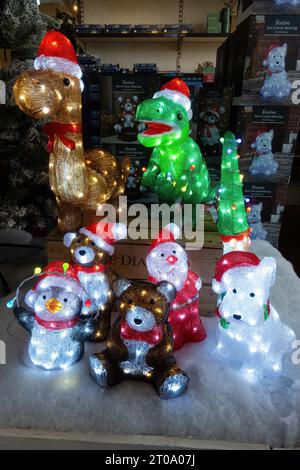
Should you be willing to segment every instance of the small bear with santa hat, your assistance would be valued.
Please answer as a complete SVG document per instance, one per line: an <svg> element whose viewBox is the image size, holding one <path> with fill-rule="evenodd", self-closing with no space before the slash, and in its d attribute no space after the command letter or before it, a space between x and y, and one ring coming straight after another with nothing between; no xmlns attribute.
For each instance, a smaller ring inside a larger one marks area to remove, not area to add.
<svg viewBox="0 0 300 470"><path fill-rule="evenodd" d="M147 267L150 281L155 282L167 281L171 283L176 287L177 293L176 297L171 304L169 316L169 320L173 330L174 342L174 350L179 350L185 343L202 341L206 336L205 331L200 319L199 312L199 294L202 284L200 277L189 269L189 264L186 252L175 240L180 237L180 230L178 226L172 223L166 226L157 236L152 244L146 260Z"/></svg>
<svg viewBox="0 0 300 470"><path fill-rule="evenodd" d="M89 338L90 341L97 342L103 341L107 339L110 330L111 322L111 313L113 302L112 285L113 281L113 277L110 266L112 256L114 252L114 243L118 240L124 239L127 234L127 229L125 225L120 223L112 223L101 221L89 225L80 229L78 233L67 233L64 237L64 244L70 249L70 253L72 258L71 265L78 275L80 281L86 292L88 297L91 301L89 305L83 308L83 314L94 314L94 327Z"/></svg>
<svg viewBox="0 0 300 470"><path fill-rule="evenodd" d="M38 279L34 287L27 292L25 302L30 309L18 304L13 310L18 321L31 335L28 347L29 360L35 366L47 370L65 369L80 360L84 352L84 343L90 335L93 325L88 317L83 319L80 316L83 304L86 298L86 294L80 283L76 273L69 264L56 260L48 265Z"/></svg>
<svg viewBox="0 0 300 470"><path fill-rule="evenodd" d="M213 290L219 297L217 314L220 318L219 337L216 353L235 367L243 371L247 379L252 379L262 378L265 372L279 373L282 368L282 359L285 354L292 350L292 343L295 338L294 332L287 326L283 324L277 312L270 303L270 288L275 283L276 267L275 259L271 257L266 257L261 260L254 254L249 252L233 251L222 256L216 265L215 276L213 283Z"/></svg>

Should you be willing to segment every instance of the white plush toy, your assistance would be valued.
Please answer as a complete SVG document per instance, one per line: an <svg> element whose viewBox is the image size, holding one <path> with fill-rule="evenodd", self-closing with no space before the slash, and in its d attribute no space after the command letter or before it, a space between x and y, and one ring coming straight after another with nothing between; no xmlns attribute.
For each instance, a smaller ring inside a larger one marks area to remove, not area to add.
<svg viewBox="0 0 300 470"><path fill-rule="evenodd" d="M271 286L275 283L276 269L276 263L274 258L266 257L261 260L254 254L249 252L239 252L235 251L225 255L217 262L213 284L213 291L219 295L218 310L217 314L220 318L219 337L216 353L235 367L239 368L249 379L255 379L263 377L266 372L279 373L282 368L282 359L285 354L292 351L292 344L295 339L295 334L290 328L282 323L277 312L270 303L269 297Z"/></svg>
<svg viewBox="0 0 300 470"><path fill-rule="evenodd" d="M259 133L256 138L255 143L252 144L251 147L256 150L256 155L253 159L249 171L253 175L263 175L268 176L272 175L276 173L278 169L278 163L274 159L272 145L274 134L274 130L269 130L271 131Z"/></svg>
<svg viewBox="0 0 300 470"><path fill-rule="evenodd" d="M291 84L287 77L287 73L285 70L285 60L287 53L287 43L282 46L272 46L270 49L266 60L264 60L263 64L267 69L268 75L261 90L261 95L266 98L271 97L275 97L282 98L288 96L290 93L292 85Z"/></svg>

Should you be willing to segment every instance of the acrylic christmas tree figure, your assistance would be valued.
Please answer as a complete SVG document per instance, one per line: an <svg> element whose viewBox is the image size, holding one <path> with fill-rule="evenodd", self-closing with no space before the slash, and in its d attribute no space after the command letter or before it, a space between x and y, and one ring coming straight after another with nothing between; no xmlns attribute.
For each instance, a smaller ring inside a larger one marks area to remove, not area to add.
<svg viewBox="0 0 300 470"><path fill-rule="evenodd" d="M142 186L149 188L158 194L159 202L172 204L177 201L193 204L214 201L215 192L211 186L209 174L198 145L189 137L190 131L189 122L192 118L192 114L189 88L184 81L178 78L174 78L162 87L160 91L154 94L153 98L145 101L138 106L136 119L146 125L146 130L138 135L139 142L146 147L154 147L148 166L142 178Z"/></svg>
<svg viewBox="0 0 300 470"><path fill-rule="evenodd" d="M241 370L247 379L254 380L270 374L279 373L282 369L282 360L284 355L292 350L292 344L295 339L294 331L282 323L279 315L270 302L270 288L274 285L276 274L276 260L271 257L266 257L261 260L253 253L235 251L224 255L217 263L213 283L213 290L219 297L217 314L220 319L218 344L215 351L219 357L226 361L236 368Z"/></svg>
<svg viewBox="0 0 300 470"><path fill-rule="evenodd" d="M242 175L240 174L238 162L238 142L233 133L228 131L221 140L223 148L222 151L221 177L221 183L219 191L220 195L218 209L218 228L224 247L224 252L236 250L247 250L250 244L249 233L250 233L242 188Z"/></svg>

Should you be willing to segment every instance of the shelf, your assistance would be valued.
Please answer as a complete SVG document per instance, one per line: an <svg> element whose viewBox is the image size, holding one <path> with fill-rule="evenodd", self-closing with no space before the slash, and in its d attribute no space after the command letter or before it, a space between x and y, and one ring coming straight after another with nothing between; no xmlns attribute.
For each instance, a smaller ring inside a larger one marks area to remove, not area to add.
<svg viewBox="0 0 300 470"><path fill-rule="evenodd" d="M182 38L184 41L193 42L213 42L217 43L222 42L230 35L226 34L219 34L197 33L178 34L174 33L77 33L77 38L81 40L90 42L107 41L134 41L142 42L151 40L160 42L167 41L173 42L178 40L178 38Z"/></svg>

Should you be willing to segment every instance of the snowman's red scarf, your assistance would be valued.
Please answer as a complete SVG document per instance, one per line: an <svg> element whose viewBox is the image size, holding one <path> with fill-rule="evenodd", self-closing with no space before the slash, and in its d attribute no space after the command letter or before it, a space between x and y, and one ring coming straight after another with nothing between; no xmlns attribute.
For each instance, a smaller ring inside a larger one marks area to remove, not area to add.
<svg viewBox="0 0 300 470"><path fill-rule="evenodd" d="M135 341L142 341L152 345L158 344L162 341L163 337L163 331L161 326L157 325L150 331L143 332L139 332L131 328L126 321L123 320L121 323L120 330L121 336L124 340Z"/></svg>
<svg viewBox="0 0 300 470"><path fill-rule="evenodd" d="M39 316L35 315L35 320L39 325L48 330L62 330L72 328L76 325L79 319L78 318L70 320L64 321L47 321L40 318Z"/></svg>
<svg viewBox="0 0 300 470"><path fill-rule="evenodd" d="M108 263L104 265L97 264L89 267L80 265L73 262L69 263L72 267L76 272L76 273L80 272L87 273L98 273L106 271L109 268L110 264L111 263Z"/></svg>

